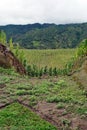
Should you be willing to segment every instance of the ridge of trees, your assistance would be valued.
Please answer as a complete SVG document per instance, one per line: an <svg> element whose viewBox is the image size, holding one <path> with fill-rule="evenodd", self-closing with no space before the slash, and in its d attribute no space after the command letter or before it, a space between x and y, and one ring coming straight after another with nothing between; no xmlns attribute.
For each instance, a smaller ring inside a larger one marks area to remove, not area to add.
<svg viewBox="0 0 87 130"><path fill-rule="evenodd" d="M0 30L4 30L6 32L7 36L7 42L11 36L12 38L14 43L19 43L20 45L21 46L25 48L36 49L47 49L64 48L73 48L77 46L82 40L87 38L87 23L77 24L67 24L63 25L49 24L44 24L34 23L36 24L20 25L12 25L0 26Z"/></svg>

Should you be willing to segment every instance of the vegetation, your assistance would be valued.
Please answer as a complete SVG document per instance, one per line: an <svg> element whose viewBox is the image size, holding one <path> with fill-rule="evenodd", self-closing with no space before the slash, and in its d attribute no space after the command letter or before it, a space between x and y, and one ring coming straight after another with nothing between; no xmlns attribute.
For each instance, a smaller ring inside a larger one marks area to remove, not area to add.
<svg viewBox="0 0 87 130"><path fill-rule="evenodd" d="M41 24L35 23L37 24L20 25L14 25L0 26L0 30L4 30L6 32L7 36L7 38L8 42L11 36L12 38L14 43L19 43L22 47L26 48L37 49L49 49L66 48L73 48L77 46L83 39L87 38L87 23L79 24L71 24L63 25L47 24Z"/></svg>
<svg viewBox="0 0 87 130"><path fill-rule="evenodd" d="M84 39L80 44L77 51L77 57L87 56L87 39Z"/></svg>
<svg viewBox="0 0 87 130"><path fill-rule="evenodd" d="M30 50L16 49L15 52L16 55L19 59L24 65L26 69L28 75L34 77L41 77L43 75L47 75L54 76L52 75L56 76L62 74L66 74L67 72L67 71L64 67L68 60L71 59L72 56L75 51L74 49L69 49L65 50L67 49L50 50Z"/></svg>
<svg viewBox="0 0 87 130"><path fill-rule="evenodd" d="M15 55L20 61L22 63L26 69L28 75L34 77L34 76L38 77L38 76L40 77L44 75L48 75L52 76L52 75L56 76L60 74L67 74L71 71L75 61L77 60L75 59L79 56L82 56L87 55L87 41L86 39L82 41L78 48L76 56L72 57L70 61L66 64L65 69L64 66L59 68L54 63L58 64L57 63L57 60L60 58L56 57L58 52L57 51L56 49L54 54L54 50L42 50L36 51L37 56L36 54L35 56L35 51L36 50L32 51L34 55L33 54L33 58L30 57L29 62L29 64L27 59L26 61L27 56L23 49L20 49L20 47L18 43L15 47L15 50L14 48L12 40L12 38L10 38L8 46L9 46L10 50L14 52ZM1 31L1 40L5 40L3 42L5 41L6 44L5 36L6 38L6 33L5 35L4 31ZM32 61L33 65L31 65L30 60L30 59L34 59L33 63ZM56 61L54 62L52 59L52 58L54 59L55 57ZM37 65L38 63L37 59L41 60L39 61L39 65ZM65 53L64 51L66 50L63 50L63 52L61 48L61 51L59 51ZM51 60L49 63L48 58L50 60L51 57ZM60 55L61 56L63 56L61 52ZM48 62L49 64L50 62L50 66L48 66ZM42 55L39 54L42 53ZM43 61L43 63L40 62ZM44 61L43 59L44 56ZM36 60L36 65L35 63ZM47 61L46 59L47 57ZM46 66L45 64L46 62ZM58 65L59 67L59 64Z"/></svg>
<svg viewBox="0 0 87 130"><path fill-rule="evenodd" d="M33 130L58 130L49 123L43 120L38 116L30 110L36 111L46 119L57 125L60 130L66 130L81 129L80 125L81 121L84 122L87 118L87 91L85 85L84 85L78 81L76 82L70 77L65 75L72 71L73 67L77 61L81 61L83 57L87 56L87 39L83 40L79 45L77 49L76 56L72 57L76 50L74 49L42 50L32 50L21 49L19 44L15 45L15 49L13 45L12 38L10 38L8 46L10 47L10 50L14 52L15 56L19 59L26 69L28 76L23 76L19 75L12 69L6 69L0 68L0 108L6 107L0 110L0 130L7 130L9 129L14 130L19 129L28 130L26 129ZM21 44L25 47L32 48L54 48L65 47L63 48L70 47L76 47L75 40L73 43L73 35L69 40L66 45L64 42L68 40L66 40L69 33L73 30L72 35L74 32L74 28L79 42L80 38L80 33L76 32L76 28L78 31L81 25L87 26L84 24L78 25L78 30L76 25L59 25L61 26L53 25L46 24L44 25L36 24L30 28L30 31L26 32L27 28L24 35L24 31L20 34L19 32L19 37L15 38ZM6 36L3 30L0 33L0 42L3 42L4 45L6 45ZM27 40L30 44L24 44L25 40ZM60 42L63 43L63 47L59 45ZM59 35L62 35L61 41ZM77 124L74 123L77 118ZM19 31L21 26L16 26L19 27ZM27 27L31 27L28 24ZM62 38L64 34L64 40ZM75 127L71 125L75 124ZM8 28L11 26L9 24ZM15 27L14 25L10 27ZM55 33L55 38L53 37ZM44 105L45 107L45 112L44 109ZM68 28L68 32L66 31ZM23 38L21 38L22 34ZM59 37L59 41L57 41ZM86 124L87 127L87 121ZM49 44L50 41L50 46ZM41 107L40 105L41 102ZM27 108L32 108L30 109ZM82 124L83 125L86 123Z"/></svg>
<svg viewBox="0 0 87 130"><path fill-rule="evenodd" d="M73 49L58 49L54 50L56 49L52 50L28 50L24 49L24 53L27 60L27 62L29 65L33 65L33 64L37 66L39 67L37 68L45 67L46 65L49 69L50 67L54 68L57 67L59 70L59 68L63 68L65 65L71 58L75 52L77 50Z"/></svg>
<svg viewBox="0 0 87 130"><path fill-rule="evenodd" d="M46 103L45 107L48 107L48 103L52 104L54 105L54 109L50 107L49 116L54 116L54 113L56 108L56 120L58 117L58 121L61 120L62 126L61 124L61 129L65 129L66 125L68 130L71 126L71 124L70 122L74 119L72 118L77 118L77 116L84 121L85 118L86 120L87 110L87 104L86 89L72 80L71 77L63 76L58 76L58 78L56 78L53 76L46 79L42 78L41 79L37 78L34 78L22 77L19 75L14 74L16 73L10 74L8 69L7 72L3 73L4 72L0 73L0 93L1 91L0 100L0 106L4 104L4 105L8 104L12 102L16 102L10 105L4 109L1 109L0 112L0 124L1 130L10 128L11 129L17 129L19 128L27 130L28 129L30 130L35 129L35 130L39 129L43 130L47 129L46 130L52 129L50 130L57 130L53 126L39 118L36 114L32 113L30 110L25 107L24 107L18 103L15 101L20 101L20 103L24 103L29 107L35 109L39 105L40 101L42 106L43 102L47 102ZM70 119L66 118L68 117L68 113L69 114L71 118ZM57 110L62 112L58 115ZM2 68L0 68L1 72L2 70ZM72 108L73 106L73 110Z"/></svg>
<svg viewBox="0 0 87 130"><path fill-rule="evenodd" d="M84 45L82 44L79 46L77 54L79 54L72 58L71 58L73 54L75 51L74 49L70 49L64 50L66 49L54 50L24 50L27 61L24 58L24 54L22 53L23 49L19 49L19 45L15 50L12 51L15 51L17 55L16 56L20 57L21 61L21 63L23 59L23 63L26 68L27 72L27 74L32 77L22 77L14 72L13 70L6 69L0 68L0 90L1 94L0 99L0 107L16 101L26 105L34 110L37 110L39 104L41 101L41 106L43 106L43 102L45 102L45 108L46 106L51 109L50 110L48 109L49 113L46 117L48 120L53 118L53 119L57 121L57 117L58 119L58 125L60 121L61 126L62 127L58 126L59 129L62 129L67 130L72 128L73 119L77 119L78 116L80 120L85 121L87 114L87 93L85 87L80 84L73 81L71 77L68 77L64 75L71 70L75 60L80 56L80 57L86 55L87 51L83 51L86 49L87 43L86 41L84 41ZM14 103L4 109L0 110L0 119L1 125L0 123L1 130L6 129L17 129L19 128L27 130L27 129L34 130L47 130L51 129L52 130L56 130L56 128L48 123L42 120L35 114L30 111L30 110L23 106L18 103ZM50 104L53 104L53 108L47 106ZM71 61L66 65L65 69L64 67L67 61ZM56 118L54 119L54 115L56 112ZM41 77L39 78L31 78L35 76L36 77ZM77 125L78 129L81 127ZM79 53L81 48L81 54ZM49 76L45 77L47 76L45 75L51 75ZM49 63L47 66L47 62ZM43 113L45 116L46 114ZM76 126L75 122L74 123Z"/></svg>
<svg viewBox="0 0 87 130"><path fill-rule="evenodd" d="M51 103L56 102L54 103L59 103L63 105L63 107L67 106L66 110L68 111L68 107L70 107L73 103L73 106L76 108L73 108L73 111L79 113L79 108L83 109L85 109L81 111L83 111L83 115L87 110L86 107L85 107L87 99L86 100L85 90L84 88L80 88L79 84L77 84L73 81L69 78L71 77L63 76L61 76L55 80L54 81L54 77L49 77L49 81L48 79L44 79L42 80L37 78L38 79L34 79L33 77L33 82L30 78L29 79L28 81L28 77L26 77L24 78L14 73L13 73L9 75L6 74L9 74L9 69L7 73L3 73L2 71L2 75L0 72L0 84L6 84L6 89L3 89L4 92L3 93L0 98L0 100L2 103L4 99L6 99L6 98L7 94L9 98L11 98L15 101L19 96L22 96L22 101L27 100L30 105L33 105L38 103L38 101L40 101L44 100ZM32 81L33 83L33 85L32 86ZM2 70L1 67L0 70ZM7 99L8 100L9 100L8 97ZM41 80L41 82L39 81ZM58 105L57 106L58 108Z"/></svg>
<svg viewBox="0 0 87 130"><path fill-rule="evenodd" d="M6 35L4 31L2 29L0 32L0 42L4 44L5 46L7 42L6 38Z"/></svg>
<svg viewBox="0 0 87 130"><path fill-rule="evenodd" d="M82 64L84 61L85 56L87 56L87 39L85 39L82 41L81 42L77 48L76 53L67 63L65 66L65 68L66 72L64 73L68 73L67 74L71 72L71 70L72 72L74 68L78 70L82 65ZM74 71L76 71L75 69Z"/></svg>
<svg viewBox="0 0 87 130"><path fill-rule="evenodd" d="M49 129L53 130L57 130L56 128L49 123L43 120L29 109L18 103L14 103L10 105L9 106L2 110L0 110L0 130L9 130L7 129L14 130L19 130L17 129L26 130L51 130Z"/></svg>

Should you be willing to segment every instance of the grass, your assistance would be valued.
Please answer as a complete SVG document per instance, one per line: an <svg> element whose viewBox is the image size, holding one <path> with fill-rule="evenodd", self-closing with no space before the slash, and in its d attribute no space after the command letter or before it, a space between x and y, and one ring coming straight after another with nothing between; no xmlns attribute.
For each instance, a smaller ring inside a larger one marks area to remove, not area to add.
<svg viewBox="0 0 87 130"><path fill-rule="evenodd" d="M52 49L54 50L24 50L25 56L27 60L28 64L32 65L33 64L37 65L39 68L46 66L51 67L63 68L68 61L73 55L75 53L75 49L54 49L56 50Z"/></svg>
<svg viewBox="0 0 87 130"><path fill-rule="evenodd" d="M57 130L56 128L49 123L45 121L38 116L30 110L27 108L18 103L14 103L1 110L0 111L0 130L9 130L7 129L14 130Z"/></svg>
<svg viewBox="0 0 87 130"><path fill-rule="evenodd" d="M33 78L33 80L28 78L29 77L22 78L24 77L18 76L13 75L13 77L9 76L11 75L0 75L0 83L5 85L7 86L3 88L3 92L0 97L0 102L4 102L6 98L7 103L8 101L9 103L9 99L16 101L20 96L22 100L27 100L28 104L33 107L34 106L40 101L46 101L50 103L55 103L57 104L57 108L62 108L62 107L66 108L66 111L72 111L72 105L74 106L73 108L73 112L76 113L81 114L85 114L87 112L86 105L87 99L84 93L85 90L82 88L71 79L69 78L71 77L63 76L56 78L56 82L54 77L50 77L47 79L43 79Z"/></svg>
<svg viewBox="0 0 87 130"><path fill-rule="evenodd" d="M7 69L0 67L0 74L5 74L18 76L19 74L14 71L14 69Z"/></svg>

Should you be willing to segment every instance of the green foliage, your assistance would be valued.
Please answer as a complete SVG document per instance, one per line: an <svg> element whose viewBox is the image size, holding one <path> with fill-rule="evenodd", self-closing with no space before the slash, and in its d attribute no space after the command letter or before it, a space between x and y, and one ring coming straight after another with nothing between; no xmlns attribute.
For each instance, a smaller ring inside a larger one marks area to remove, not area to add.
<svg viewBox="0 0 87 130"><path fill-rule="evenodd" d="M7 41L6 39L6 35L4 31L2 29L0 32L0 42L5 45L6 45Z"/></svg>
<svg viewBox="0 0 87 130"><path fill-rule="evenodd" d="M40 78L43 74L43 69L42 67L39 71L39 76Z"/></svg>
<svg viewBox="0 0 87 130"><path fill-rule="evenodd" d="M19 53L18 58L23 65L24 63L26 59L25 60L25 55L23 50L19 50Z"/></svg>
<svg viewBox="0 0 87 130"><path fill-rule="evenodd" d="M72 71L72 69L76 60L77 60L77 57L75 56L73 56L67 63L65 66L65 70L64 68L65 72L65 74L67 74Z"/></svg>
<svg viewBox="0 0 87 130"><path fill-rule="evenodd" d="M39 68L47 66L48 68L52 67L53 68L57 67L55 68L60 69L64 68L65 64L70 60L74 53L75 53L76 49L55 49L41 50L37 50L23 49L23 50L25 54L26 60L27 58L27 63L31 65L33 64L37 65L38 69Z"/></svg>
<svg viewBox="0 0 87 130"><path fill-rule="evenodd" d="M13 70L15 69L5 69L1 67L0 68L0 72L1 74L4 73L2 74L13 75L20 75Z"/></svg>
<svg viewBox="0 0 87 130"><path fill-rule="evenodd" d="M65 104L63 103L58 103L57 105L57 109L60 109L65 108Z"/></svg>
<svg viewBox="0 0 87 130"><path fill-rule="evenodd" d="M17 58L19 55L19 48L20 48L19 44L16 44L15 51L14 53Z"/></svg>
<svg viewBox="0 0 87 130"><path fill-rule="evenodd" d="M10 38L9 41L9 46L11 51L13 51L14 47L13 45L12 38Z"/></svg>
<svg viewBox="0 0 87 130"><path fill-rule="evenodd" d="M0 130L4 130L6 127L7 129L10 128L12 130L19 130L17 129L22 130L20 129L25 130L57 130L56 128L49 123L45 121L38 116L30 110L27 108L23 106L18 103L14 103L10 105L9 106L2 110L0 110Z"/></svg>
<svg viewBox="0 0 87 130"><path fill-rule="evenodd" d="M48 74L48 68L49 67L45 66L43 72L44 74Z"/></svg>
<svg viewBox="0 0 87 130"><path fill-rule="evenodd" d="M66 87L67 86L65 81L63 80L58 80L60 81L56 84L61 87Z"/></svg>
<svg viewBox="0 0 87 130"><path fill-rule="evenodd" d="M77 57L82 56L87 56L87 39L84 39L80 44L77 50Z"/></svg>
<svg viewBox="0 0 87 130"><path fill-rule="evenodd" d="M79 68L80 64L82 64L82 57L84 57L87 56L87 39L85 39L79 45L77 49L76 54L67 62L67 64L65 65L65 67L63 71L65 71L65 74L69 74L73 70L74 67L78 67ZM78 65L77 65L78 64ZM77 66L76 65L77 65Z"/></svg>
<svg viewBox="0 0 87 130"><path fill-rule="evenodd" d="M87 115L87 107L85 106L81 107L78 107L76 110L77 113L81 115Z"/></svg>
<svg viewBox="0 0 87 130"><path fill-rule="evenodd" d="M17 44L13 52L14 54L24 66L25 68L27 65L27 61L25 55L25 53L23 49L20 49L20 48L19 44Z"/></svg>
<svg viewBox="0 0 87 130"><path fill-rule="evenodd" d="M27 66L27 60L25 59L23 59L23 64L26 69Z"/></svg>
<svg viewBox="0 0 87 130"><path fill-rule="evenodd" d="M32 73L31 75L31 71L36 74L32 74L35 76L38 75L36 76L43 75L48 75L52 76L65 75L69 72L70 65L68 65L72 63L70 63L67 65L68 66L64 68L64 66L67 62L68 60L69 62L69 58L70 60L72 56L75 51L74 49L60 49L56 50L24 50L25 56L27 60L26 67L26 69L29 64L31 67L31 69L30 73L28 70L28 72L31 77ZM37 69L36 68L35 72L31 70L34 68L33 67L33 65L35 65ZM42 70L43 67L43 72Z"/></svg>
<svg viewBox="0 0 87 130"><path fill-rule="evenodd" d="M86 118L87 112L87 98L85 94L86 90L83 90L86 88L80 88L79 85L68 76L58 76L58 78L53 77L53 76L46 79L42 78L41 79L37 78L33 78L23 77L15 75L9 75L6 73L2 72L1 74L0 72L0 85L6 86L6 88L1 89L3 92L4 93L0 95L0 103L4 103L5 104L9 102L9 100L13 101L21 100L21 102L25 103L33 108L37 108L38 104L37 106L34 106L38 103L43 103L47 101L52 103L53 101L53 106L55 107L50 113L50 115L52 111L52 115L57 114L55 113L56 108L61 109L63 110L58 110L58 111L62 112L56 115L56 117L60 118L63 126L71 126L70 123L70 121L67 121L68 117L67 119L68 114L72 115L73 113L73 117L69 120L71 120L76 117L82 118L80 117L82 117ZM17 105L14 105L15 103L10 106L12 107L9 106L4 109L1 109L0 114L0 127L2 127L2 130L4 129L4 124L6 128L9 124L10 129L14 127L16 124L18 130L19 129L24 129L28 128L30 130L34 129L33 130L37 128L37 130L41 128L41 130L45 130L45 128L47 128L47 130L52 130L52 127L46 127L47 126L46 123L43 127L43 122L42 124L41 119L39 120L40 124L40 126L37 121L36 115L32 116L31 112L24 107L22 106L17 103ZM35 69L36 68L34 64L34 67L30 67ZM68 127L65 129L68 130ZM19 105L20 106L20 110L19 107ZM22 126L22 128L19 127ZM27 113L30 112L29 114Z"/></svg>
<svg viewBox="0 0 87 130"><path fill-rule="evenodd" d="M20 25L14 25L0 26L0 29L5 31L7 35L7 39L10 39L8 38L13 37L13 41L16 43L20 43L21 46L26 48L37 49L49 49L62 48L71 48L76 47L79 43L83 39L87 38L87 23L79 24L58 25L52 24L41 24L35 23L37 24Z"/></svg>
<svg viewBox="0 0 87 130"><path fill-rule="evenodd" d="M64 126L70 126L71 122L71 121L65 118L61 120L63 121L62 122Z"/></svg>
<svg viewBox="0 0 87 130"><path fill-rule="evenodd" d="M49 69L49 75L52 76L53 75L53 71L51 66Z"/></svg>
<svg viewBox="0 0 87 130"><path fill-rule="evenodd" d="M26 63L26 59L25 61L25 65L24 65L26 68L27 74L32 77L40 77L44 75L49 76L54 76L63 75L67 74L64 69L57 69L56 67L54 68L50 67L49 69L47 66L39 68L37 68L39 67L34 64L32 65L27 65Z"/></svg>
<svg viewBox="0 0 87 130"><path fill-rule="evenodd" d="M53 75L55 76L59 75L58 74L56 66L53 70Z"/></svg>
<svg viewBox="0 0 87 130"><path fill-rule="evenodd" d="M32 73L31 66L32 65L28 65L26 69L28 75L31 76L31 71Z"/></svg>

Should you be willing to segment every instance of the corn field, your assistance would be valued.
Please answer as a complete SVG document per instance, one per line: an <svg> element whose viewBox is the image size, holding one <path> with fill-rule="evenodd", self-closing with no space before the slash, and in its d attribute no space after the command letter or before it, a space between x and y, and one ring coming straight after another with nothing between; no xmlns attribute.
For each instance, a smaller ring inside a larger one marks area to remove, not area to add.
<svg viewBox="0 0 87 130"><path fill-rule="evenodd" d="M57 49L53 50L55 49L51 50L25 50L24 48L25 57L27 61L27 62L29 65L33 65L33 64L37 66L39 67L37 68L45 67L45 66L54 68L55 67L59 69L62 69L71 58L75 53L75 49Z"/></svg>

